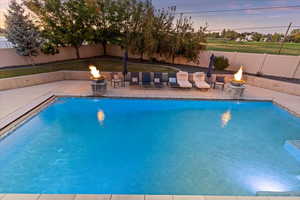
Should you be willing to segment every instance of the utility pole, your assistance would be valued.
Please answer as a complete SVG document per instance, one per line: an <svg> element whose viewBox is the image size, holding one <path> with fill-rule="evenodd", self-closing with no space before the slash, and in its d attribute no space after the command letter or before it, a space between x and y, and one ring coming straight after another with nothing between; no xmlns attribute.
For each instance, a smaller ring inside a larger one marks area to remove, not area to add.
<svg viewBox="0 0 300 200"><path fill-rule="evenodd" d="M292 23L293 22L289 23L289 25L285 34L284 38L281 42L279 52L280 55L285 41L287 37L292 24Z"/></svg>

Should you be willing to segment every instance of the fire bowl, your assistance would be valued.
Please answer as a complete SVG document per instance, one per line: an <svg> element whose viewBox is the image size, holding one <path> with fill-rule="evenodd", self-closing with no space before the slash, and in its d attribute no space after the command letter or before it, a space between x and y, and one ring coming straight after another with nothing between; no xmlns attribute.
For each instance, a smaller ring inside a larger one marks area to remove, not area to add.
<svg viewBox="0 0 300 200"><path fill-rule="evenodd" d="M231 83L231 85L238 87L239 87L243 86L246 82L243 80L237 81L239 80L232 80Z"/></svg>
<svg viewBox="0 0 300 200"><path fill-rule="evenodd" d="M103 78L92 78L92 83L91 85L94 97L95 96L101 96L105 94L107 90L107 84L105 79Z"/></svg>

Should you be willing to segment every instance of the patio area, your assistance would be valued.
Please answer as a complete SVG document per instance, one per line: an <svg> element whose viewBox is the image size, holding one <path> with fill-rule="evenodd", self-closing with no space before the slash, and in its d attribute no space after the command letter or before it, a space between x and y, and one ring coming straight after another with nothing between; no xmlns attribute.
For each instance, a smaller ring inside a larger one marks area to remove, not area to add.
<svg viewBox="0 0 300 200"><path fill-rule="evenodd" d="M3 91L0 91L0 130L5 130L7 125L19 118L25 115L32 110L55 96L63 96L88 97L92 96L91 81L58 81L50 83L15 89ZM10 200L14 199L31 200L48 200L61 199L72 200L101 200L136 200L183 200L243 200L282 200L297 199L300 197L280 197L254 196L250 197L238 196L187 196L165 195L161 196L145 195L62 195L28 194L0 194L0 200ZM137 86L135 87L128 86L124 87L114 88L108 84L108 89L105 97L132 98L153 98L209 100L230 100L230 96L225 92L220 89L212 89L207 92L202 92L196 89L178 89L170 88L166 86L161 89L145 89ZM300 116L300 97L248 85L247 85L244 95L240 100L247 100L272 101L297 116ZM1 139L1 131L0 134Z"/></svg>
<svg viewBox="0 0 300 200"><path fill-rule="evenodd" d="M31 110L51 97L56 96L64 96L87 97L92 96L91 83L90 81L60 81L28 87L27 87L3 91L0 91L0 129L1 129ZM188 99L211 100L228 100L232 98L225 92L220 89L212 89L207 92L202 92L196 89L176 89L167 87L167 86L161 89L146 89L139 87L131 87L131 86L116 88L112 88L109 83L105 97L136 98L155 98L178 99ZM251 100L272 101L297 116L300 116L300 96L296 96L278 92L275 91L247 85L244 95L240 100Z"/></svg>

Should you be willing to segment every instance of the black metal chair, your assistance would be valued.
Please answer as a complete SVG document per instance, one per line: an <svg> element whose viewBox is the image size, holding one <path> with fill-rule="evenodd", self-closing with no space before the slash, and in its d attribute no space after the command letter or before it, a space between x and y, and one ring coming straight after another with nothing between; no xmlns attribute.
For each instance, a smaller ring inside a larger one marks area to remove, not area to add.
<svg viewBox="0 0 300 200"><path fill-rule="evenodd" d="M145 87L150 87L151 85L151 76L150 72L142 72L142 86Z"/></svg>
<svg viewBox="0 0 300 200"><path fill-rule="evenodd" d="M163 76L161 72L155 72L154 74L153 83L154 81L154 86L157 88L162 88L163 86Z"/></svg>
<svg viewBox="0 0 300 200"><path fill-rule="evenodd" d="M221 86L222 90L224 90L225 86L225 82L226 84L225 80L225 76L216 76L216 78L214 82L213 83L213 87L215 90L216 86Z"/></svg>
<svg viewBox="0 0 300 200"><path fill-rule="evenodd" d="M122 86L122 80L118 73L112 73L111 76L111 84L114 88Z"/></svg>
<svg viewBox="0 0 300 200"><path fill-rule="evenodd" d="M135 85L139 85L139 72L131 72L130 77L130 84L131 86Z"/></svg>
<svg viewBox="0 0 300 200"><path fill-rule="evenodd" d="M168 73L168 85L173 88L178 88L179 87L179 83L178 85L177 80L176 73L170 72L172 73Z"/></svg>

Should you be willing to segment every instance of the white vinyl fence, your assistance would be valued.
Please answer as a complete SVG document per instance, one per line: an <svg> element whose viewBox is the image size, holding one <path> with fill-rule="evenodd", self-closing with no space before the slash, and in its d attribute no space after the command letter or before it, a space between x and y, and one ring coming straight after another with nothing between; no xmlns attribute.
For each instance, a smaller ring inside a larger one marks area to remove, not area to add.
<svg viewBox="0 0 300 200"><path fill-rule="evenodd" d="M199 56L198 63L190 62L183 58L175 58L175 64L189 65L207 67L209 63L209 59L212 54L219 56L224 56L228 58L230 62L229 70L237 71L241 65L244 66L244 70L249 73L254 74L261 73L265 75L269 75L290 78L295 78L300 79L300 56L275 55L247 53L213 51L202 51ZM17 55L14 49L0 49L0 68L5 67L23 65L27 65L31 63L25 58ZM36 63L44 63L64 60L75 59L76 55L73 47L60 48L60 53L55 55L46 55L42 54L35 58L34 59ZM82 58L94 57L103 55L103 48L99 45L88 45L80 47L80 54ZM109 45L107 49L107 54L111 56L116 56L120 57L123 56L123 50L119 46L113 45ZM156 56L157 60L171 62L171 60ZM139 56L130 54L129 58L139 58ZM149 59L146 56L145 59Z"/></svg>

